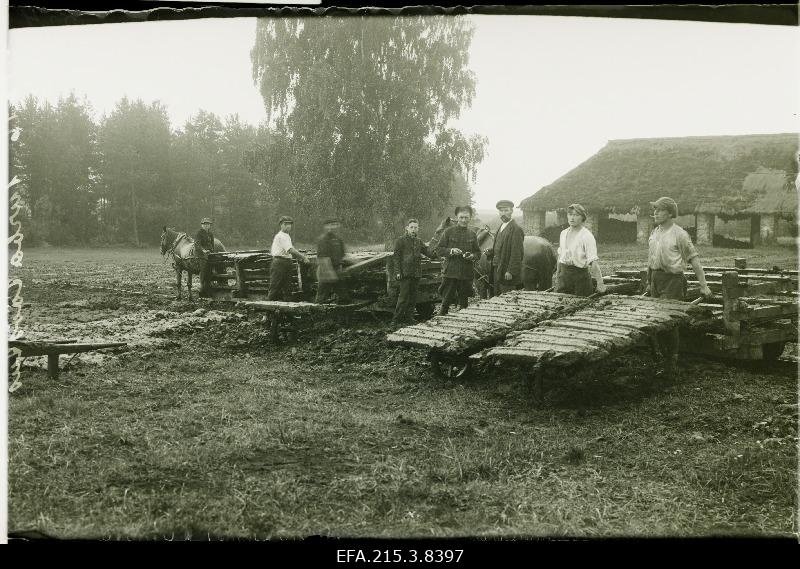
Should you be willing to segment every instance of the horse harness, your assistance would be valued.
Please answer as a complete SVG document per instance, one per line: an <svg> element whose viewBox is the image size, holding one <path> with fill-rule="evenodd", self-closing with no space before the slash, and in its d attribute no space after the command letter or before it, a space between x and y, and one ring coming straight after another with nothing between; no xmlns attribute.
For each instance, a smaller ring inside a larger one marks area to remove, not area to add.
<svg viewBox="0 0 800 569"><path fill-rule="evenodd" d="M178 259L176 259L175 250L180 241L187 237L187 234L184 232L180 232L176 237L168 253L172 257L173 263L173 267L177 272L178 268L178 263L182 265L187 261L193 260L199 258L195 256L188 256L181 259L182 262L179 263ZM188 271L188 265L187 268Z"/></svg>

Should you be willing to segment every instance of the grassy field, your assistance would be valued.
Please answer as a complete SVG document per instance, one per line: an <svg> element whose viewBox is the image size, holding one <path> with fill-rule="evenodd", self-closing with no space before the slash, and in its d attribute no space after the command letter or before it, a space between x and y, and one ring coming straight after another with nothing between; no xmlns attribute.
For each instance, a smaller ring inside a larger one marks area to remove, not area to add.
<svg viewBox="0 0 800 569"><path fill-rule="evenodd" d="M24 367L21 387L9 395L9 531L37 531L56 537L183 539L207 536L254 538L329 535L358 537L543 536L609 537L632 536L788 536L796 534L797 381L794 369L683 357L683 382L666 388L652 379L658 369L649 352L633 352L567 377L552 377L544 405L535 408L517 370L492 367L463 382L438 380L431 375L422 352L389 345L383 340L390 327L366 314L344 327L333 321L308 322L292 345L271 346L263 322L239 318L199 320L195 310L213 305L169 300L174 275L154 250L29 250L10 276L22 279L25 306L22 327L30 338L56 334L101 339L116 329L150 335L157 344L134 344L129 352L96 362L79 355L55 382L40 367ZM751 266L797 267L796 248L777 247L754 251L703 249L704 263L732 265L733 257L746 256ZM641 267L647 254L636 246L618 246L601 251L604 271ZM172 327L148 328L151 322L174 322Z"/></svg>

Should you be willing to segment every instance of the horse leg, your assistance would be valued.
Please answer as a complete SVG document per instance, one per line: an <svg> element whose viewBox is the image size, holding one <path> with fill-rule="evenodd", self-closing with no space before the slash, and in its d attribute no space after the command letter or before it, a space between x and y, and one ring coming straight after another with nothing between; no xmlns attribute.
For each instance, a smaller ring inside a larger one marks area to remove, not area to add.
<svg viewBox="0 0 800 569"><path fill-rule="evenodd" d="M187 270L187 289L190 302L192 299L191 291L192 287L192 272L189 270Z"/></svg>
<svg viewBox="0 0 800 569"><path fill-rule="evenodd" d="M181 269L176 269L177 292L177 296L176 299L179 300L181 299L182 273Z"/></svg>

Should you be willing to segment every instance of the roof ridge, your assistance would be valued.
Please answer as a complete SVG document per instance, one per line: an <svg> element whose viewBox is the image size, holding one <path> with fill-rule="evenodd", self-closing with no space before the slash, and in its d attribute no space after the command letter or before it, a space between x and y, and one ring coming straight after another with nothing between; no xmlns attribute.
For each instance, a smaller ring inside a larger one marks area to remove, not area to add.
<svg viewBox="0 0 800 569"><path fill-rule="evenodd" d="M642 138L616 139L612 139L608 141L607 145L620 143L641 142L669 141L688 140L704 141L709 140L736 139L770 138L785 137L793 136L800 139L800 133L785 132L783 133L771 133L751 134L729 135L698 135L670 137Z"/></svg>

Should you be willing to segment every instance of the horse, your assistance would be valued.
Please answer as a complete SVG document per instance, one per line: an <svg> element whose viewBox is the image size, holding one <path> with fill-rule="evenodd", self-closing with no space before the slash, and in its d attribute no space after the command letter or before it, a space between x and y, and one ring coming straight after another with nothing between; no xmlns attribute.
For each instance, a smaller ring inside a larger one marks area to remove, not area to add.
<svg viewBox="0 0 800 569"><path fill-rule="evenodd" d="M523 247L522 279L524 290L531 291L537 290L542 291L550 289L552 285L552 279L556 266L557 254L551 243L542 236L524 236ZM484 252L475 265L475 287L481 298L488 298L490 293L491 271L491 263ZM480 248L485 251L493 247L495 235L487 225L477 230L477 237Z"/></svg>
<svg viewBox="0 0 800 569"><path fill-rule="evenodd" d="M442 236L445 230L450 227L456 224L455 220L448 216L441 222L434 232L434 234L428 244L429 250L435 251Z"/></svg>
<svg viewBox="0 0 800 569"><path fill-rule="evenodd" d="M181 288L182 272L187 271L187 289L190 301L191 299L192 277L193 273L199 275L205 260L195 254L195 241L184 232L179 232L171 228L163 226L161 236L161 256L169 254L173 261L173 267L176 271L177 287L177 299L181 300ZM226 251L225 246L215 237L213 252Z"/></svg>

